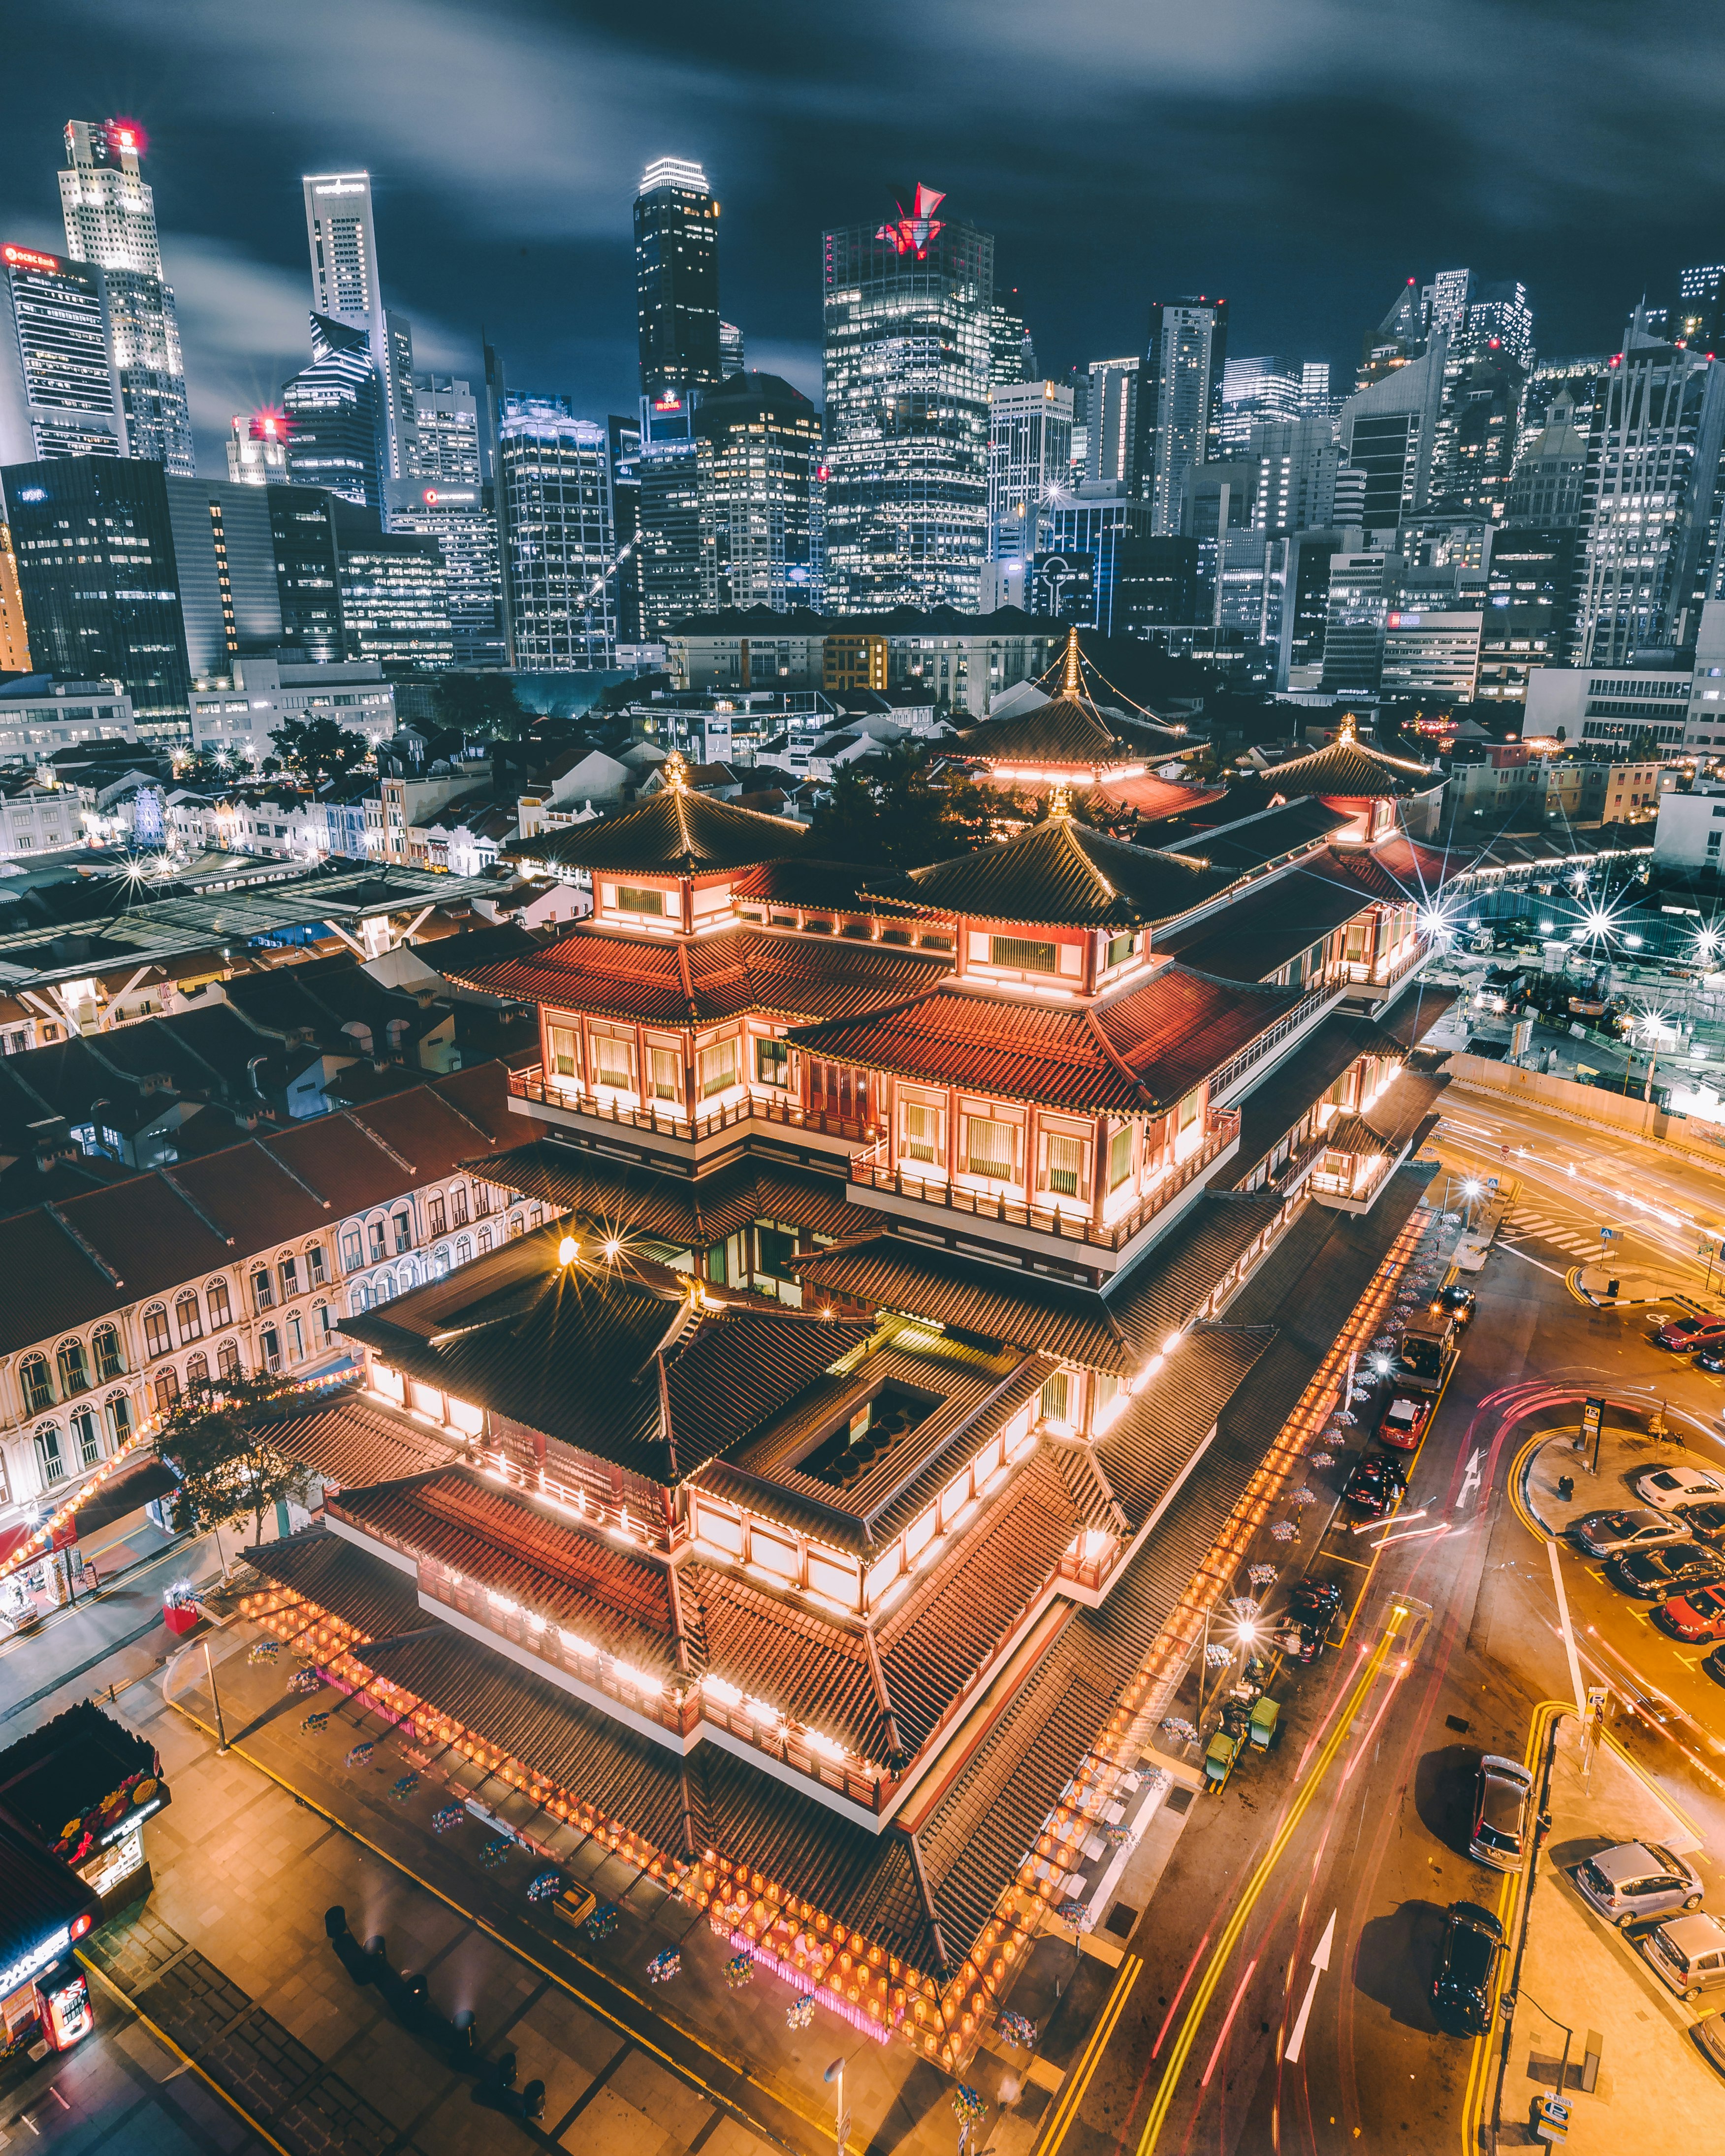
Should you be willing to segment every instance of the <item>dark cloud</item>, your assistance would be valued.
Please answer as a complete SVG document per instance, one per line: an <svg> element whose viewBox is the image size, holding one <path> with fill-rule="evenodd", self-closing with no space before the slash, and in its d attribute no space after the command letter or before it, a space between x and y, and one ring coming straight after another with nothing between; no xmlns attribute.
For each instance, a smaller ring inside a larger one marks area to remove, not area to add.
<svg viewBox="0 0 1725 2156"><path fill-rule="evenodd" d="M428 363L473 367L483 323L521 385L571 391L588 411L627 408L634 388L629 202L642 164L666 151L702 159L721 198L722 303L762 363L819 393L819 234L824 223L875 218L919 177L947 191L952 211L995 231L1001 281L1017 288L1048 368L1137 346L1152 295L1189 288L1228 294L1235 346L1348 362L1404 278L1461 262L1530 285L1543 351L1608 348L1641 291L1663 300L1681 264L1718 256L1725 146L1712 110L1725 25L1692 2L1581 0L1071 0L1061 9L1020 0L886 0L839 10L779 0L669 0L634 13L577 0L64 0L13 18L0 166L0 223L27 242L55 239L59 129L66 118L126 111L146 121L169 271L180 290L203 454L215 460L225 414L264 398L304 356L303 171L362 164L374 174L385 290L415 321Z"/></svg>

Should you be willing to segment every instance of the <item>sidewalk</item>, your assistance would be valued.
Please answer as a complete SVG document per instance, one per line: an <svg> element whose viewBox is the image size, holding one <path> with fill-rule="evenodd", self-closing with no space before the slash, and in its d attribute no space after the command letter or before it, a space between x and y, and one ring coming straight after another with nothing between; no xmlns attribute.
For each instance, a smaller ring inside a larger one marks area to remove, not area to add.
<svg viewBox="0 0 1725 2156"><path fill-rule="evenodd" d="M1717 2146L1725 2112L1725 2083L1701 2056L1689 2032L1711 2006L1687 2007L1659 1984L1625 1935L1614 1932L1584 1902L1567 1874L1603 1847L1632 1840L1670 1840L1676 1823L1667 1808L1608 1745L1600 1746L1584 1786L1574 1719L1563 1721L1550 1791L1553 1827L1541 1853L1502 2096L1501 2146L1537 2145L1527 2125L1530 2102L1540 2089L1556 2090L1567 2025L1574 2030L1566 2087L1574 2106L1567 2147L1586 2156L1669 2156L1669 2151ZM1590 2028L1604 2037L1601 2066L1593 2093L1580 2091L1582 2056Z"/></svg>
<svg viewBox="0 0 1725 2156"><path fill-rule="evenodd" d="M1573 1522L1586 1514L1616 1507L1645 1509L1631 1486L1630 1478L1640 1471L1678 1461L1700 1468L1725 1468L1725 1456L1717 1439L1712 1445L1658 1442L1643 1432L1623 1429L1624 1409L1611 1407L1599 1445L1599 1473L1592 1472L1593 1449L1579 1453L1573 1445L1581 1411L1579 1404L1573 1410L1577 1422L1551 1432L1527 1460L1522 1476L1527 1509L1545 1533L1562 1536ZM1558 1484L1565 1477L1573 1483L1572 1495L1560 1496ZM1671 1426L1681 1435L1692 1435L1674 1415Z"/></svg>

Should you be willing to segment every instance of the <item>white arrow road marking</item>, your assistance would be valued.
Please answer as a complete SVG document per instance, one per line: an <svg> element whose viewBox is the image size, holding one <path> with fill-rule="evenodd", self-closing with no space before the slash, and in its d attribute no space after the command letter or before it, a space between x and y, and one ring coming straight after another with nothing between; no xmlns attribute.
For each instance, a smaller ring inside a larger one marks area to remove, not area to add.
<svg viewBox="0 0 1725 2156"><path fill-rule="evenodd" d="M1284 2061L1293 2062L1298 2059L1320 1976L1328 1969L1337 1912L1333 1911L1312 1958L1312 1974L1291 2034L1284 2052Z"/></svg>
<svg viewBox="0 0 1725 2156"><path fill-rule="evenodd" d="M1480 1486L1481 1478L1480 1463L1481 1455L1480 1448L1476 1448L1465 1469L1463 1483L1456 1503L1456 1509L1461 1509L1472 1491Z"/></svg>

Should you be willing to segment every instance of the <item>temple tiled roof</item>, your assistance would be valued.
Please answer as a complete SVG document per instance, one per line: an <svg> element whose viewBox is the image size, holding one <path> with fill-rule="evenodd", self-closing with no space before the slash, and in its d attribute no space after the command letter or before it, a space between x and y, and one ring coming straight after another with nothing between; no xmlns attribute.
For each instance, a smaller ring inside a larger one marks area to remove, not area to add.
<svg viewBox="0 0 1725 2156"><path fill-rule="evenodd" d="M429 1431L407 1417L352 1394L337 1394L300 1413L287 1413L269 1424L270 1440L284 1455L304 1466L323 1481L337 1488L404 1477L448 1465L459 1455L459 1449L448 1439Z"/></svg>
<svg viewBox="0 0 1725 2156"><path fill-rule="evenodd" d="M1415 901L1436 894L1451 871L1464 865L1464 858L1427 845L1399 834L1370 847L1329 846L1312 861L1313 869L1338 880L1348 880L1373 897L1395 901Z"/></svg>
<svg viewBox="0 0 1725 2156"><path fill-rule="evenodd" d="M808 828L671 783L620 814L547 831L513 842L502 849L504 855L536 864L616 873L696 875L712 870L745 868L801 851L809 844Z"/></svg>
<svg viewBox="0 0 1725 2156"><path fill-rule="evenodd" d="M1332 808L1317 798L1278 803L1266 795L1256 781L1229 788L1225 794L1189 811L1165 839L1157 833L1159 847L1198 857L1236 877L1266 869L1282 860L1302 855L1347 828L1353 819L1348 812Z"/></svg>
<svg viewBox="0 0 1725 2156"><path fill-rule="evenodd" d="M1134 1532L1149 1519L1175 1489L1222 1412L1276 1337L1272 1327L1198 1326L1145 1384L1096 1446L1099 1465Z"/></svg>
<svg viewBox="0 0 1725 2156"><path fill-rule="evenodd" d="M1028 711L981 723L962 732L959 739L967 757L995 762L1084 767L1133 762L1191 747L1189 739L1179 731L1102 712L1087 701L1064 694Z"/></svg>
<svg viewBox="0 0 1725 2156"><path fill-rule="evenodd" d="M471 1163L475 1173L619 1234L644 1236L689 1249L708 1249L759 1219L789 1223L828 1236L848 1236L856 1226L856 1212L829 1174L748 1159L736 1161L698 1180L634 1164L547 1138Z"/></svg>
<svg viewBox="0 0 1725 2156"><path fill-rule="evenodd" d="M1180 914L1224 887L1227 880L1183 853L1134 846L1058 814L1001 843L909 874L919 903L931 909L997 921L1122 927L1158 921Z"/></svg>
<svg viewBox="0 0 1725 2156"><path fill-rule="evenodd" d="M1426 765L1396 757L1358 741L1349 729L1317 751L1267 767L1259 781L1269 795L1280 794L1285 801L1314 797L1354 799L1399 795L1425 791L1442 783L1441 774Z"/></svg>
<svg viewBox="0 0 1725 2156"><path fill-rule="evenodd" d="M674 1483L778 1413L835 1361L866 1337L867 1327L816 1318L712 1289L696 1305L685 1277L638 1260L559 1267L555 1255L562 1231L557 1226L518 1239L458 1272L343 1323L346 1332L374 1348L388 1365L619 1466L663 1482Z"/></svg>
<svg viewBox="0 0 1725 2156"><path fill-rule="evenodd" d="M1248 982L1262 981L1370 906L1369 895L1359 887L1308 873L1303 863L1241 893L1198 919L1178 924L1158 936L1156 947L1194 968L1224 978Z"/></svg>
<svg viewBox="0 0 1725 2156"><path fill-rule="evenodd" d="M1172 965L1145 983L1097 1006L1047 1008L951 985L866 1017L801 1028L792 1037L812 1054L927 1083L961 1086L1002 1098L1084 1112L1160 1113L1298 1003L1301 992L1225 983Z"/></svg>
<svg viewBox="0 0 1725 2156"><path fill-rule="evenodd" d="M532 955L449 973L457 983L512 999L660 1025L706 1024L751 1012L796 1020L846 1016L891 1002L945 974L947 960L844 938L826 941L739 927L694 941L662 939L582 927Z"/></svg>

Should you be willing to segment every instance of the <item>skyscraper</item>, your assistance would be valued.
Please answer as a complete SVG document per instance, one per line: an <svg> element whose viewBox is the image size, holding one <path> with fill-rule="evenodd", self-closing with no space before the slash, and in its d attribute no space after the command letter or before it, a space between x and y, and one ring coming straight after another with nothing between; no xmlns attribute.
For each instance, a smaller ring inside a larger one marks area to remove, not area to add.
<svg viewBox="0 0 1725 2156"><path fill-rule="evenodd" d="M1137 479L1138 490L1152 504L1153 529L1159 536L1179 532L1187 471L1216 453L1227 328L1226 300L1199 296L1152 304L1150 332L1142 373L1138 413L1141 442Z"/></svg>
<svg viewBox="0 0 1725 2156"><path fill-rule="evenodd" d="M640 444L635 460L638 538L635 558L641 639L662 643L677 622L702 610L705 586L702 562L701 480L697 445L691 439Z"/></svg>
<svg viewBox="0 0 1725 2156"><path fill-rule="evenodd" d="M414 477L390 483L388 530L437 540L445 574L454 664L462 667L499 666L505 663L501 570L491 490L482 484L479 402L466 380L427 373L413 377L418 470Z"/></svg>
<svg viewBox="0 0 1725 2156"><path fill-rule="evenodd" d="M634 208L638 313L639 362L642 395L649 400L719 383L725 373L721 338L716 239L720 208L700 164L668 157L649 165L643 175Z"/></svg>
<svg viewBox="0 0 1725 2156"><path fill-rule="evenodd" d="M829 476L826 500L826 589L829 612L874 611L898 603L975 610L987 543L988 403L993 286L993 236L937 213L945 196L919 183L910 209L886 224L829 229L824 236L824 373Z"/></svg>
<svg viewBox="0 0 1725 2156"><path fill-rule="evenodd" d="M368 172L305 176L303 186L313 290L313 313L362 332L376 366L380 388L377 421L383 436L380 460L383 476L393 479L413 476L417 470L411 328L405 318L385 310L379 277L371 182Z"/></svg>
<svg viewBox="0 0 1725 2156"><path fill-rule="evenodd" d="M1252 494L1254 525L1266 531L1291 531L1330 526L1335 514L1335 486L1341 452L1332 439L1328 418L1312 417L1279 421L1261 421L1250 429L1243 453L1256 460L1258 470Z"/></svg>
<svg viewBox="0 0 1725 2156"><path fill-rule="evenodd" d="M1139 439L1137 412L1141 362L1135 357L1090 362L1087 450L1084 477L1086 483L1134 489L1137 478Z"/></svg>
<svg viewBox="0 0 1725 2156"><path fill-rule="evenodd" d="M228 477L233 483L261 485L288 484L286 429L283 413L265 408L252 414L249 419L242 415L233 416L226 449Z"/></svg>
<svg viewBox="0 0 1725 2156"><path fill-rule="evenodd" d="M1361 520L1368 529L1389 530L1425 506L1432 458L1443 397L1449 339L1440 333L1411 357L1343 401L1339 423L1340 439L1348 466L1364 473Z"/></svg>
<svg viewBox="0 0 1725 2156"><path fill-rule="evenodd" d="M778 612L819 605L819 566L812 515L815 480L822 454L821 418L810 400L778 376L746 372L704 395L696 421L703 608L768 607Z"/></svg>
<svg viewBox="0 0 1725 2156"><path fill-rule="evenodd" d="M1042 544L1050 493L1070 485L1072 391L1051 381L995 385L991 391L988 487L989 561L1029 563Z"/></svg>
<svg viewBox="0 0 1725 2156"><path fill-rule="evenodd" d="M100 124L73 120L64 131L68 167L59 176L69 255L102 270L107 295L110 342L126 424L127 454L162 461L171 474L191 477L195 468L185 374L172 287L164 282L151 189L138 170L145 138L134 123L110 119Z"/></svg>
<svg viewBox="0 0 1725 2156"><path fill-rule="evenodd" d="M720 325L720 346L721 373L726 381L745 372L747 367L744 334L739 326L721 321Z"/></svg>
<svg viewBox="0 0 1725 2156"><path fill-rule="evenodd" d="M23 463L38 459L91 455L123 457L127 452L123 398L110 345L104 273L35 250L8 244L0 246L0 462Z"/></svg>
<svg viewBox="0 0 1725 2156"><path fill-rule="evenodd" d="M608 436L606 429L573 417L567 398L505 395L497 423L495 487L510 665L522 671L588 670L612 665L616 640L615 554Z"/></svg>
<svg viewBox="0 0 1725 2156"><path fill-rule="evenodd" d="M1695 265L1680 272L1679 295L1671 333L1675 341L1709 353L1725 352L1725 264Z"/></svg>
<svg viewBox="0 0 1725 2156"><path fill-rule="evenodd" d="M1721 449L1725 444L1725 363L1648 336L1637 320L1631 323L1624 351L1612 360L1589 441L1583 512L1585 535L1574 642L1576 662L1583 665L1622 665L1636 649L1676 646L1694 637L1706 583L1718 502Z"/></svg>
<svg viewBox="0 0 1725 2156"><path fill-rule="evenodd" d="M1519 352L1532 351L1524 333L1517 336L1513 349L1503 336L1475 328L1477 307L1471 310L1461 337L1448 345L1442 371L1440 406L1433 437L1425 506L1439 515L1480 514L1498 521L1505 513L1516 453L1518 414L1527 371ZM1505 321L1501 326L1515 336L1514 325Z"/></svg>
<svg viewBox="0 0 1725 2156"><path fill-rule="evenodd" d="M1227 457L1245 450L1254 426L1262 423L1298 418L1307 409L1306 393L1301 375L1291 363L1275 355L1224 360L1220 394L1219 436L1220 454Z"/></svg>
<svg viewBox="0 0 1725 2156"><path fill-rule="evenodd" d="M382 513L384 505L386 429L382 418L382 384L370 342L362 327L314 312L311 317L313 362L284 385L280 398L288 433L288 470L294 484L321 487Z"/></svg>

